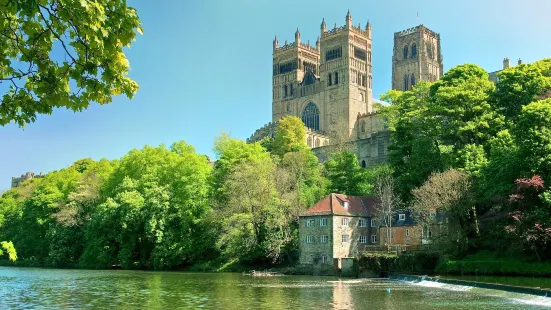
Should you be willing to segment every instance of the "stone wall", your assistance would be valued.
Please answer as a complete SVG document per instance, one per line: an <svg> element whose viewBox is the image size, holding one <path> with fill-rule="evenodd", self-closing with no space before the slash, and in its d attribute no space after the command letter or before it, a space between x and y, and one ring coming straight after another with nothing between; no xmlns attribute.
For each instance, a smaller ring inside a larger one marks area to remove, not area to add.
<svg viewBox="0 0 551 310"><path fill-rule="evenodd" d="M359 227L359 221L361 217L345 216L334 215L333 218L333 257L338 258L355 257L360 252L364 251L366 246L370 244L371 233L370 222L370 218L366 218L367 227ZM363 244L360 243L360 236L363 235L367 237L367 243ZM342 235L349 235L349 242L342 242ZM348 225L342 225L342 218L348 218L349 220Z"/></svg>
<svg viewBox="0 0 551 310"><path fill-rule="evenodd" d="M332 245L333 241L332 234L332 224L331 215L325 215L321 216L301 216L299 219L299 247L300 251L299 264L321 264L323 255L327 256L327 264L330 265L333 263ZM321 235L328 235L328 243L321 243ZM327 226L320 226L320 219L325 218L327 219ZM307 220L314 219L314 227L307 227ZM307 236L314 236L314 243L307 243Z"/></svg>

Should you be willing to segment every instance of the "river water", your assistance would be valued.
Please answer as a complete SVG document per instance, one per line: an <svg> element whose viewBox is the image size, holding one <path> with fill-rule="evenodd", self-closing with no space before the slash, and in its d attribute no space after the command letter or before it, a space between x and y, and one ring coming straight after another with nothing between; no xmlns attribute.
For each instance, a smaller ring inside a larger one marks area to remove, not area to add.
<svg viewBox="0 0 551 310"><path fill-rule="evenodd" d="M80 309L84 308L105 309L287 309L447 309L540 309L551 307L551 298L435 283L410 283L386 280L360 279L342 279L327 277L302 276L254 277L228 273L215 274L209 273L69 270L0 267L0 309Z"/></svg>

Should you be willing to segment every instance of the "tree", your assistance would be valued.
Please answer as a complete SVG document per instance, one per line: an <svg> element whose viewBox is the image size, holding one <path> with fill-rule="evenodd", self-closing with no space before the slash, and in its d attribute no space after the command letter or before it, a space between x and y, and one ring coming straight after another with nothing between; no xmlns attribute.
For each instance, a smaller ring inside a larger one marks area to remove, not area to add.
<svg viewBox="0 0 551 310"><path fill-rule="evenodd" d="M4 241L0 242L0 255L1 257L4 253L4 251L5 251L11 261L15 261L17 258L17 254L12 242L11 242Z"/></svg>
<svg viewBox="0 0 551 310"><path fill-rule="evenodd" d="M371 191L371 186L365 177L365 170L360 167L357 158L355 154L347 151L337 153L333 153L331 159L325 163L325 175L328 181L328 192L360 196L366 195Z"/></svg>
<svg viewBox="0 0 551 310"><path fill-rule="evenodd" d="M442 216L447 219L446 228L449 232L448 236L441 235L440 241L453 244L456 250L462 251L466 245L465 241L471 230L471 225L475 225L475 230L478 235L479 230L476 209L472 203L469 191L470 184L468 174L455 169L450 169L440 173L433 173L423 185L413 190L414 201L412 207L413 214L416 220L423 225L430 227L438 224L438 220L437 216Z"/></svg>
<svg viewBox="0 0 551 310"><path fill-rule="evenodd" d="M518 66L509 68L500 72L498 75L499 78L493 98L494 103L503 115L510 119L515 119L521 111L522 107L534 101L551 88L551 81L543 75L536 65L528 64L523 64Z"/></svg>
<svg viewBox="0 0 551 310"><path fill-rule="evenodd" d="M288 152L297 151L307 148L305 140L306 134L306 128L303 123L302 120L295 116L287 116L279 120L279 126L276 132L275 137L273 143L273 153L281 156Z"/></svg>
<svg viewBox="0 0 551 310"><path fill-rule="evenodd" d="M388 247L392 245L392 230L391 232L392 223L395 219L395 216L402 206L402 203L400 198L396 191L394 179L390 173L385 173L378 176L373 189L376 199L375 210L375 217L379 226L384 226L386 229L386 238Z"/></svg>
<svg viewBox="0 0 551 310"><path fill-rule="evenodd" d="M128 77L129 63L123 51L123 47L129 47L135 38L135 31L142 33L142 28L135 9L127 6L125 0L77 1L55 0L42 0L38 1L8 1L0 7L2 21L0 25L3 35L0 39L3 63L0 67L0 82L8 84L8 91L3 95L0 107L0 125L5 125L13 121L22 127L26 124L35 121L38 114L51 114L54 108L64 107L76 111L83 111L93 102L104 104L111 103L113 95L124 94L130 98L136 93L139 85Z"/></svg>

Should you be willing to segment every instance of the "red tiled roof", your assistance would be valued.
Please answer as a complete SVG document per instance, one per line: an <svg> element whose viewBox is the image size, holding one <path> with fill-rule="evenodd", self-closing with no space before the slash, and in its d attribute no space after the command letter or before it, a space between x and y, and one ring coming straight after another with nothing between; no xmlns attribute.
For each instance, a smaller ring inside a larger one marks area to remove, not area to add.
<svg viewBox="0 0 551 310"><path fill-rule="evenodd" d="M340 194L331 193L330 195L322 199L309 209L301 214L301 216L306 216L330 214L357 216L364 216L368 217L373 215L375 211L375 198L370 196L351 196ZM348 202L348 208L345 208L345 202Z"/></svg>

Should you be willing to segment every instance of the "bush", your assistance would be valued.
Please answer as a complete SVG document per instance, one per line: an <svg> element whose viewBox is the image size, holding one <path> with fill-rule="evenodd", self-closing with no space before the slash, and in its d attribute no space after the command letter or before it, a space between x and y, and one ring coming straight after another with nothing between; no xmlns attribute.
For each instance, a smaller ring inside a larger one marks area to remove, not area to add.
<svg viewBox="0 0 551 310"><path fill-rule="evenodd" d="M392 272L398 272L432 274L440 259L440 254L436 252L418 252L399 256L393 254L365 253L359 255L356 262L356 272L361 273L364 271L369 271L379 275L381 275Z"/></svg>

